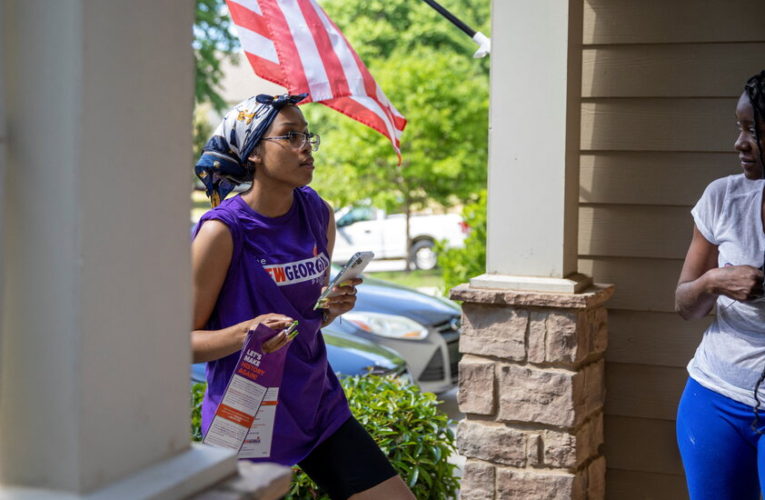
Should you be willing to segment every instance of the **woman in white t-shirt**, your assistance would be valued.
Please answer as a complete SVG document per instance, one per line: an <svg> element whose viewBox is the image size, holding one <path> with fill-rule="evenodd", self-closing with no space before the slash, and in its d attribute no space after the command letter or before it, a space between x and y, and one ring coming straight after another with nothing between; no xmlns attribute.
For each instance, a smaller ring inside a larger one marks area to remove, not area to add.
<svg viewBox="0 0 765 500"><path fill-rule="evenodd" d="M759 417L760 402L765 400L765 387L760 387L765 379L765 299L763 295L763 267L765 263L765 202L763 198L765 164L765 70L748 80L735 110L739 134L735 143L743 173L716 180L709 185L692 211L695 227L676 290L676 310L685 319L703 318L717 305L716 317L706 331L694 356L688 365L689 379L679 405L677 419L677 437L691 499L747 499L758 500L765 480L765 417Z"/></svg>

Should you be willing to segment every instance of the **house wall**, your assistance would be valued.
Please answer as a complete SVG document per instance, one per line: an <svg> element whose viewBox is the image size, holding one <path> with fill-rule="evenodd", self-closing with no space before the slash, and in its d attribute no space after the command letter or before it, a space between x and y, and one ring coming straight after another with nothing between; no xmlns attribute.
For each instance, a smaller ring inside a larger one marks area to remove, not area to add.
<svg viewBox="0 0 765 500"><path fill-rule="evenodd" d="M735 105L746 78L765 67L765 3L760 0L584 0L579 246L579 270L602 282L615 283L617 291L609 304L609 341L606 370L605 442L607 462L607 497L622 500L636 498L687 498L681 463L673 435L676 406L687 377L685 367L710 320L686 322L673 312L674 290L691 235L692 223L689 211L709 181L739 171L733 144L735 137Z"/></svg>
<svg viewBox="0 0 765 500"><path fill-rule="evenodd" d="M745 78L765 66L765 3L760 0L584 0L579 235L579 270L602 282L616 283L617 291L610 303L610 343L607 353L606 454L608 462L607 489L608 498L684 498L686 493L674 436L675 407L686 379L685 368L709 320L686 322L673 313L673 292L691 232L690 208L711 180L739 170L733 151L735 102Z"/></svg>

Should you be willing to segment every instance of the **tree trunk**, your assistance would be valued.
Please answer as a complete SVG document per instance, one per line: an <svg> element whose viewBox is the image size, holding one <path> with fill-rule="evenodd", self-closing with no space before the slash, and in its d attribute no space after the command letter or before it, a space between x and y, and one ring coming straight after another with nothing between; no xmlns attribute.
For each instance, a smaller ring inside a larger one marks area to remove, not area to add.
<svg viewBox="0 0 765 500"><path fill-rule="evenodd" d="M411 204L407 196L405 199L405 220L406 242L406 266L405 268L406 272L410 272L411 268L410 251L412 247L410 228Z"/></svg>
<svg viewBox="0 0 765 500"><path fill-rule="evenodd" d="M394 175L393 179L403 197L405 217L405 233L406 238L405 257L405 270L407 273L411 271L410 250L412 245L410 227L410 222L413 202L409 185L406 178L402 175L400 171L396 171ZM400 167L402 168L406 167L406 163Z"/></svg>

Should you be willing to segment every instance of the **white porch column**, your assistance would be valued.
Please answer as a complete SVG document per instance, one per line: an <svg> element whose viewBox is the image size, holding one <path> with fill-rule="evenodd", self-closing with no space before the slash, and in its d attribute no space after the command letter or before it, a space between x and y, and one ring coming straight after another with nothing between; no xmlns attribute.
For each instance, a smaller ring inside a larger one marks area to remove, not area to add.
<svg viewBox="0 0 765 500"><path fill-rule="evenodd" d="M459 449L466 459L461 485L461 500L527 499L552 498L571 500L604 499L606 461L603 454L604 356L607 345L607 315L605 303L614 291L612 286L591 286L592 279L577 273L577 254L582 16L583 0L495 0L493 4L487 251L487 273L451 290L450 298L464 301L458 400L465 417L456 432Z"/></svg>
<svg viewBox="0 0 765 500"><path fill-rule="evenodd" d="M5 199L5 187L6 167L7 159L6 155L7 131L6 127L5 94L5 59L4 55L5 40L1 30L5 25L5 4L0 1L0 200ZM4 222L2 217L0 217L0 263L4 262L5 258L4 243ZM4 270L2 265L0 265L0 325L2 320L3 310ZM2 357L2 328L0 327L0 368Z"/></svg>
<svg viewBox="0 0 765 500"><path fill-rule="evenodd" d="M189 330L190 324L189 193L192 166L191 127L193 88L192 32L194 1L5 0L0 35L7 131L7 180L3 194L4 298L1 327L2 357L0 364L0 498L183 498L237 471L230 452L189 445Z"/></svg>
<svg viewBox="0 0 765 500"><path fill-rule="evenodd" d="M492 8L491 101L489 145L487 273L471 280L471 286L562 292L577 292L592 281L577 274L577 254L582 16L582 0L494 0Z"/></svg>

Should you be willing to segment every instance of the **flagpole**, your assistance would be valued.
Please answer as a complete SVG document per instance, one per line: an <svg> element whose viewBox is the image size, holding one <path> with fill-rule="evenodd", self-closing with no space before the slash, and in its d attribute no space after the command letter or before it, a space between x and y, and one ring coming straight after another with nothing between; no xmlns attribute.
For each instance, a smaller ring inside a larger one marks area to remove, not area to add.
<svg viewBox="0 0 765 500"><path fill-rule="evenodd" d="M473 57L478 58L485 57L490 51L490 39L480 32L474 30L434 0L422 0L439 13L471 38L476 43L479 45L479 49L474 53Z"/></svg>
<svg viewBox="0 0 765 500"><path fill-rule="evenodd" d="M475 36L476 31L471 28L467 25L445 8L439 4L434 0L422 0L425 2L460 29L470 37Z"/></svg>

